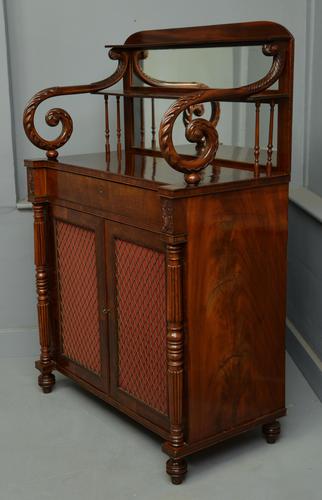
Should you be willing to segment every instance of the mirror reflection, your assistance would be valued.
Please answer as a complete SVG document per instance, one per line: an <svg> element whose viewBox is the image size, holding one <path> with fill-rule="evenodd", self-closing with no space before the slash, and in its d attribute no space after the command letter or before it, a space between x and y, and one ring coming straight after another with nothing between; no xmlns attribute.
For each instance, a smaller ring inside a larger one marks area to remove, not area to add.
<svg viewBox="0 0 322 500"><path fill-rule="evenodd" d="M203 83L212 88L234 88L254 82L266 75L272 65L272 57L265 56L262 52L262 46L245 46L243 47L229 47L178 49L166 50L150 50L142 63L142 67L145 73L151 77L165 82L194 82L197 74L199 83ZM253 147L254 139L255 110L253 105L242 103L222 102L220 118L217 126L220 142L224 144L245 147ZM262 147L266 147L267 141L269 118L269 106L262 106L261 113L260 142ZM156 99L154 105L157 125L172 102L165 99ZM186 144L182 120L178 119L175 126L174 140L177 145ZM152 127L150 110L144 109L145 127ZM204 105L205 110L204 117L208 119L211 111L209 103ZM276 144L276 127L274 127L274 143ZM277 88L277 83L272 88Z"/></svg>

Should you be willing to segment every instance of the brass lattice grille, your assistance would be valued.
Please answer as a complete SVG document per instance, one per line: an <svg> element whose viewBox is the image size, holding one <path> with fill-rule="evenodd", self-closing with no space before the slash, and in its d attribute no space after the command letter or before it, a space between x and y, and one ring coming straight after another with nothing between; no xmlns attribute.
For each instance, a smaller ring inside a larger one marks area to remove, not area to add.
<svg viewBox="0 0 322 500"><path fill-rule="evenodd" d="M163 414L167 414L166 351L166 297L165 256L161 253L117 238L115 242L118 334L119 378L118 382L120 388Z"/></svg>
<svg viewBox="0 0 322 500"><path fill-rule="evenodd" d="M99 326L98 291L95 244L95 232L72 224L57 220L56 224L58 281L59 289L60 313L60 326L63 354L67 357L95 373L99 374L101 370Z"/></svg>

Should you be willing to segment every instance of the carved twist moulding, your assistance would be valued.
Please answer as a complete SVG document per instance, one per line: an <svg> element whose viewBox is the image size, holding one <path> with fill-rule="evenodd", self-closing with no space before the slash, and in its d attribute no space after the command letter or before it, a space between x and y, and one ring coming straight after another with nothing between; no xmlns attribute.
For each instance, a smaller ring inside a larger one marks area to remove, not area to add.
<svg viewBox="0 0 322 500"><path fill-rule="evenodd" d="M121 53L115 50L110 50L109 55L111 59L120 61L114 74L104 80L87 85L48 88L37 93L28 104L24 112L23 121L25 131L29 139L36 147L46 150L48 159L56 159L58 155L57 149L65 145L71 137L73 130L73 122L68 112L60 108L54 108L48 111L45 118L47 124L51 127L55 127L61 124L62 128L61 132L57 138L53 140L47 140L42 138L36 130L34 120L38 106L44 101L52 97L66 95L89 93L98 91L110 87L119 81L123 76L127 68L128 62L128 55L125 53Z"/></svg>
<svg viewBox="0 0 322 500"><path fill-rule="evenodd" d="M211 102L223 99L242 97L249 97L252 95L263 91L270 87L280 76L284 66L285 60L285 51L284 47L279 47L277 44L263 45L263 54L269 56L273 56L273 63L267 75L258 81L238 88L230 89L210 89L188 97L184 96L177 100L168 110L163 117L161 122L159 135L160 147L163 155L169 164L175 169L185 173L185 179L188 184L197 184L201 181L201 176L199 172L213 161L218 148L218 133L214 127L213 122L202 119L198 119L192 120L186 128L186 137L188 141L199 143L204 140L203 150L197 159L184 159L177 153L174 147L172 137L174 124L178 116L185 110L206 102Z"/></svg>
<svg viewBox="0 0 322 500"><path fill-rule="evenodd" d="M192 120L194 115L198 117L204 116L205 109L203 104L196 104L184 109L183 114L183 122L186 128ZM220 117L220 103L213 101L211 103L211 115L208 121L212 124L213 127L216 127Z"/></svg>
<svg viewBox="0 0 322 500"><path fill-rule="evenodd" d="M84 388L164 439L162 449L168 456L166 470L173 484L181 484L187 472L187 456L256 427L261 428L267 443L275 443L280 433L278 418L285 415L284 386L284 345L288 185L291 167L291 138L294 40L283 26L269 21L138 32L130 36L123 45L113 45L108 55L119 64L114 73L102 81L86 85L50 88L37 93L27 105L24 115L25 132L33 144L46 152L47 158L26 161L29 199L33 205L40 353L36 366L40 372L38 381L43 392L49 393L54 387L56 370L74 380ZM261 46L264 57L272 58L270 70L258 81L234 88L209 88L197 71L193 82L163 81L147 74L146 63L153 50L250 46ZM35 113L42 102L53 97L86 93L102 101L102 153L58 157L58 151L71 137L74 122L68 112L60 108L49 109L44 119L50 127L61 126L61 131L53 141L43 138L35 128ZM255 118L247 136L255 138L252 148L223 144L216 127L227 118L221 111L226 103L243 103ZM176 125L183 125L187 144L178 146L173 138ZM159 118L158 99L170 101L167 111ZM155 138L159 119L159 148ZM118 82L122 82L122 89L112 87Z"/></svg>

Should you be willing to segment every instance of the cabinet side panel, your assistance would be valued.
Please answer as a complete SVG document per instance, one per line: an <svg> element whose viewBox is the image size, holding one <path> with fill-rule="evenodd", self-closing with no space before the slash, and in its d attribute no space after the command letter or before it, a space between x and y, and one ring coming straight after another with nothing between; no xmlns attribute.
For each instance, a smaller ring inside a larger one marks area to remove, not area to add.
<svg viewBox="0 0 322 500"><path fill-rule="evenodd" d="M121 239L115 239L115 263L116 297L118 332L118 384L121 389L164 415L168 413L166 375L167 370L166 359L166 291L165 254Z"/></svg>
<svg viewBox="0 0 322 500"><path fill-rule="evenodd" d="M284 407L284 345L286 277L287 215L288 185L281 185L193 198L188 201L187 292L189 399L188 440L193 442L239 426Z"/></svg>
<svg viewBox="0 0 322 500"><path fill-rule="evenodd" d="M58 220L55 222L56 230L57 264L60 312L60 332L63 355L94 373L100 374L101 370L98 292L98 286L96 262L95 232L72 224Z"/></svg>

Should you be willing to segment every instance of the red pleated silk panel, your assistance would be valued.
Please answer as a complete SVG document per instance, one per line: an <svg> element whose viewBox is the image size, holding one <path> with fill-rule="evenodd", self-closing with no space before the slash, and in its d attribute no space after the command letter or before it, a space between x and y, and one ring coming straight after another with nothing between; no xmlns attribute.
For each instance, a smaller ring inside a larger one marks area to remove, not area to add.
<svg viewBox="0 0 322 500"><path fill-rule="evenodd" d="M93 231L82 228L72 224L57 220L56 225L58 277L60 301L60 328L64 355L92 372L99 374L101 370L99 325L98 290L95 244L95 235Z"/></svg>
<svg viewBox="0 0 322 500"><path fill-rule="evenodd" d="M120 388L147 405L164 414L168 414L167 395L166 331L166 293L165 256L161 253L117 238L115 242L118 334L119 376L118 384Z"/></svg>

